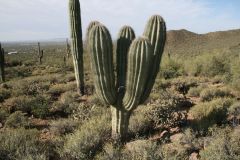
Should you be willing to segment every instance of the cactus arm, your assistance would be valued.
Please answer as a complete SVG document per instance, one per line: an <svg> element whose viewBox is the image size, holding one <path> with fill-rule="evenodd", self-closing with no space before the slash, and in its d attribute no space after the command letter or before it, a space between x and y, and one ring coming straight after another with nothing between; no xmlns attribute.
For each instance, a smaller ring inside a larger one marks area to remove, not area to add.
<svg viewBox="0 0 240 160"><path fill-rule="evenodd" d="M149 20L145 29L144 36L148 38L152 46L153 46L154 52L153 58L149 70L148 78L144 87L145 88L141 98L141 102L139 103L142 103L148 98L150 94L152 89L155 82L156 77L159 71L160 64L163 51L164 51L164 47L166 39L166 27L164 19L160 16L158 15L154 15Z"/></svg>
<svg viewBox="0 0 240 160"><path fill-rule="evenodd" d="M93 21L89 23L88 27L87 27L86 39L88 39L89 36L90 34L90 32L94 26L95 27L96 25L100 25L100 22L97 21ZM87 40L86 41L87 41ZM87 42L88 43L88 42Z"/></svg>
<svg viewBox="0 0 240 160"><path fill-rule="evenodd" d="M149 68L152 58L153 51L150 42L145 38L141 38L134 40L130 48L128 56L128 72L126 84L126 92L123 99L123 106L124 106L126 110L130 111L136 108L139 103L142 94L144 90L144 85L146 82L148 75Z"/></svg>
<svg viewBox="0 0 240 160"><path fill-rule="evenodd" d="M113 51L112 40L109 32L105 26L101 25L96 25L92 30L90 33L89 40L89 47L91 55L92 67L93 70L96 93L100 100L105 103L110 105L115 104L116 100L115 78L114 78L113 57Z"/></svg>
<svg viewBox="0 0 240 160"><path fill-rule="evenodd" d="M127 65L127 59L128 51L132 42L135 38L135 34L133 29L129 26L123 26L120 31L118 36L117 43L116 59L117 63L117 82L116 84L119 94L124 94L126 79ZM123 93L119 93L121 92L122 89L123 91ZM122 97L121 95L120 97Z"/></svg>
<svg viewBox="0 0 240 160"><path fill-rule="evenodd" d="M78 90L80 94L84 95L84 79L83 60L83 46L82 35L81 20L80 5L79 0L69 0L69 12L70 18L71 36L71 47L73 59L75 74Z"/></svg>

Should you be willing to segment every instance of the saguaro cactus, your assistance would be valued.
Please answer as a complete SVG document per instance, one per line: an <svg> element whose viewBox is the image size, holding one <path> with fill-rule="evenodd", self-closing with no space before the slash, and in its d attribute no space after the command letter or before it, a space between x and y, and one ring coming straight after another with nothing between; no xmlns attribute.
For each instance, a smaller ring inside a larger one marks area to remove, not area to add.
<svg viewBox="0 0 240 160"><path fill-rule="evenodd" d="M66 57L69 58L71 53L71 49L70 45L68 41L68 39L66 39Z"/></svg>
<svg viewBox="0 0 240 160"><path fill-rule="evenodd" d="M42 64L43 52L43 50L41 50L40 43L39 41L38 44L38 54L39 64Z"/></svg>
<svg viewBox="0 0 240 160"><path fill-rule="evenodd" d="M82 95L84 95L84 81L83 54L83 49L82 32L80 6L79 0L69 0L69 12L70 18L71 36L71 48L73 59L74 68L75 72L75 76L79 93Z"/></svg>
<svg viewBox="0 0 240 160"><path fill-rule="evenodd" d="M4 50L1 45L1 42L0 45L0 82L4 82L5 80L5 73L4 69L5 65L5 54Z"/></svg>
<svg viewBox="0 0 240 160"><path fill-rule="evenodd" d="M116 140L123 140L126 138L130 116L133 110L137 108L137 106L144 102L149 95L153 86L157 74L159 70L161 58L164 48L166 37L166 28L165 23L162 17L157 15L151 17L147 24L143 37L135 40L131 43L135 36L133 30L129 27L123 27L120 32L118 40L117 55L117 86L114 85L113 56L112 42L111 37L107 28L100 24L98 24L94 27L91 30L88 38L92 61L92 66L94 74L94 82L97 96L106 104L111 105L112 115L112 137ZM125 88L125 92L119 92L119 86Z"/></svg>

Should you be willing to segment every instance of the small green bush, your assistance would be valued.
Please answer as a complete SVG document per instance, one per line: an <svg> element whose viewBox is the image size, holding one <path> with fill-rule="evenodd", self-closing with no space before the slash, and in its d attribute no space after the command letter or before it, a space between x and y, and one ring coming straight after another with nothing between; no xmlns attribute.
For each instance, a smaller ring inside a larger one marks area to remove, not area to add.
<svg viewBox="0 0 240 160"><path fill-rule="evenodd" d="M227 160L239 160L240 158L240 135L239 137L240 132L239 128L235 130L228 128L220 129L222 128L216 128L211 131L212 135L213 136L209 137L209 144L205 146L206 147L202 150L200 152L201 159L216 160L216 159Z"/></svg>
<svg viewBox="0 0 240 160"><path fill-rule="evenodd" d="M46 152L45 146L38 140L39 132L36 130L28 129L28 130L20 128L21 129L12 129L4 130L4 132L0 132L0 159L3 160L22 159L20 160L30 159L34 160L43 159L48 159Z"/></svg>
<svg viewBox="0 0 240 160"><path fill-rule="evenodd" d="M162 91L164 92L160 92L160 97L154 103L149 106L146 107L146 109L145 116L149 118L153 123L156 128L161 127L159 128L166 127L173 127L179 125L185 121L186 115L184 112L181 112L181 107L180 107L183 102L183 98L171 92L165 91L166 92Z"/></svg>
<svg viewBox="0 0 240 160"><path fill-rule="evenodd" d="M159 145L158 147L157 143L149 140L135 140L137 141L130 142L126 144L124 154L128 155L127 156L127 159L134 159L139 160L137 159L146 160L157 160L162 159L161 151Z"/></svg>
<svg viewBox="0 0 240 160"><path fill-rule="evenodd" d="M140 108L135 111L134 112L131 116L130 118L129 127L129 133L134 135L136 136L141 135L145 135L152 130L153 130L154 125L152 121L145 115L146 110L144 110L145 108L143 107L149 107L147 106L141 106Z"/></svg>
<svg viewBox="0 0 240 160"><path fill-rule="evenodd" d="M162 62L164 63L162 64L160 72L161 76L162 77L166 79L168 79L175 78L184 74L184 69L182 65L175 60L171 59L168 59Z"/></svg>
<svg viewBox="0 0 240 160"><path fill-rule="evenodd" d="M49 114L49 108L50 102L49 97L48 97L44 95L42 96L33 97L31 96L23 96L15 97L7 99L4 103L4 105L8 107L11 112L17 111L21 111L26 113L31 114L38 118L44 118L48 116Z"/></svg>
<svg viewBox="0 0 240 160"><path fill-rule="evenodd" d="M5 109L0 107L0 123L6 122L5 121L9 115L8 111Z"/></svg>
<svg viewBox="0 0 240 160"><path fill-rule="evenodd" d="M10 97L11 93L10 91L4 88L0 88L0 103L4 101L6 99Z"/></svg>
<svg viewBox="0 0 240 160"><path fill-rule="evenodd" d="M14 128L25 127L29 126L29 122L27 116L26 118L26 114L20 111L17 111L13 113L7 118L5 125L5 127Z"/></svg>
<svg viewBox="0 0 240 160"><path fill-rule="evenodd" d="M78 121L75 121L71 119L58 119L60 120L52 121L50 124L50 131L54 134L60 136L62 135L71 133L78 127L79 123Z"/></svg>
<svg viewBox="0 0 240 160"><path fill-rule="evenodd" d="M193 123L193 127L198 130L206 132L208 128L209 127L215 124L222 124L225 120L226 122L227 113L227 109L232 105L233 101L232 99L226 98L224 99L216 99L212 101L208 102L202 102L192 107L189 112L193 117L194 119Z"/></svg>
<svg viewBox="0 0 240 160"><path fill-rule="evenodd" d="M200 97L202 101L210 101L215 98L231 97L233 97L232 93L231 95L231 90L230 90L226 88L220 88L222 89L216 88L209 88L202 90L202 92L200 93Z"/></svg>
<svg viewBox="0 0 240 160"><path fill-rule="evenodd" d="M66 140L64 144L63 149L59 151L59 153L63 159L89 159L95 155L96 151L100 149L102 145L106 140L110 138L111 130L110 122L111 118L108 112L107 113L100 115L102 116L97 116L93 117L88 121L81 126L77 131L72 134L66 136Z"/></svg>
<svg viewBox="0 0 240 160"><path fill-rule="evenodd" d="M188 96L193 97L199 97L200 95L200 94L205 87L203 86L197 86L199 87L194 87L190 88L188 92Z"/></svg>

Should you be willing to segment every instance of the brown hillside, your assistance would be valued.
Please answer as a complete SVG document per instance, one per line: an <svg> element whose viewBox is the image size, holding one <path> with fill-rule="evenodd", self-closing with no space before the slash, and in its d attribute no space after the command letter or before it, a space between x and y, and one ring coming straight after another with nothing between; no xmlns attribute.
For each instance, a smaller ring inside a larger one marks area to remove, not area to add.
<svg viewBox="0 0 240 160"><path fill-rule="evenodd" d="M234 30L224 31L212 32L205 34L197 34L183 29L181 30L174 30L168 31L167 36L167 45L165 49L165 51L171 54L200 54L198 53L214 50L220 50L234 46L236 46L240 44L240 29Z"/></svg>

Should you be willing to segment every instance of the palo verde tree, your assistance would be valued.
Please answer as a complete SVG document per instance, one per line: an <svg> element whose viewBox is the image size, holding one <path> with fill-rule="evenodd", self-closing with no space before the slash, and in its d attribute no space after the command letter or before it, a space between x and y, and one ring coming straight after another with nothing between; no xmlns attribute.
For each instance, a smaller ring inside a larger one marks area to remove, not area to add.
<svg viewBox="0 0 240 160"><path fill-rule="evenodd" d="M104 103L111 106L112 114L112 135L113 139L122 141L126 139L128 129L129 119L133 111L149 97L151 91L158 73L166 39L166 26L162 17L158 15L155 15L151 17L146 26L143 36L134 40L135 36L133 29L127 26L123 27L120 32L117 43L117 52L116 56L117 64L117 81L115 82L113 59L113 48L111 36L107 28L101 24L95 24L90 31L88 39L88 45L91 55L91 59L94 78L94 82L96 93L99 99Z"/></svg>
<svg viewBox="0 0 240 160"><path fill-rule="evenodd" d="M80 4L79 0L69 0L69 12L70 20L71 38L71 50L73 58L73 61L75 73L76 83L77 81L78 92L82 95L84 95L84 78L83 51L82 31L81 21L81 17Z"/></svg>

